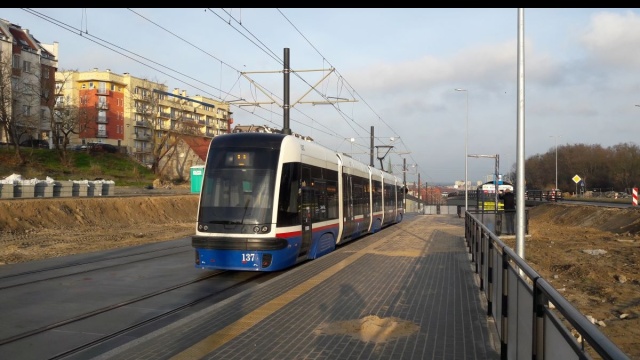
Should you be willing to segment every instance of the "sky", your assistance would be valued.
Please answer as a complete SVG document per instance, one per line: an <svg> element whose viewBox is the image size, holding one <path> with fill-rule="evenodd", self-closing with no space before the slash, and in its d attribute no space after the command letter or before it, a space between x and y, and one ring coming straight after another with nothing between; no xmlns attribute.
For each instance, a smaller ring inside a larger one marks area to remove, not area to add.
<svg viewBox="0 0 640 360"><path fill-rule="evenodd" d="M525 8L520 23L517 8L404 8L400 9L362 8L246 8L117 9L77 8L51 9L1 8L0 17L26 29L43 44L59 43L59 70L90 71L94 68L151 80L186 91L188 96L199 95L232 103L234 125L262 125L283 128L285 48L289 54L289 77L290 129L334 150L344 152L369 165L372 127L374 138L374 166L393 172L410 183L449 184L465 179L465 155L486 155L482 157L466 157L467 179L473 183L492 180L498 154L500 175L515 171L519 145L525 158L556 151L556 146L579 144L613 146L624 143L637 144L640 131L640 9L612 8ZM523 93L521 107L518 102L518 63L522 64ZM524 58L519 63L518 46L524 50ZM518 27L523 29L523 42L519 41ZM520 125L523 144L517 144Z"/></svg>

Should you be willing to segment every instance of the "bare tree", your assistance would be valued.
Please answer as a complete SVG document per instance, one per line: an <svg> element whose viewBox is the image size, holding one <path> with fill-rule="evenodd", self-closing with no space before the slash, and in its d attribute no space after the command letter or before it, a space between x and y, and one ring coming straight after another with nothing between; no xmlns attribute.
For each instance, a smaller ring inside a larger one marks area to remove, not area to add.
<svg viewBox="0 0 640 360"><path fill-rule="evenodd" d="M16 155L22 165L27 161L19 146L21 141L33 138L33 134L41 130L41 126L39 110L39 101L38 74L23 72L21 77L15 77L13 73L21 69L14 69L11 54L0 56L0 121L3 132L3 140L14 145Z"/></svg>
<svg viewBox="0 0 640 360"><path fill-rule="evenodd" d="M75 92L69 91L65 91L65 87L72 83L71 78L73 72L67 71L61 71L56 73L55 84L53 93L47 92L43 92L43 99L46 103L49 114L49 118L53 142L63 164L69 165L68 148L71 138L74 134L78 135L94 127L95 126L92 120L95 116L95 109L88 106L88 96L78 98Z"/></svg>
<svg viewBox="0 0 640 360"><path fill-rule="evenodd" d="M168 165L178 158L178 148L183 142L183 136L201 136L193 105L188 100L182 99L174 101L170 100L171 96L164 91L165 86L159 83L146 80L139 86L131 90L132 106L136 114L136 124L148 125L136 129L136 138L141 137L148 140L147 149L150 155L146 156L146 151L141 151L144 155L138 159L150 166L151 170L160 177ZM141 150L142 144L136 144L136 149Z"/></svg>
<svg viewBox="0 0 640 360"><path fill-rule="evenodd" d="M2 127L2 131L0 140L7 143L14 143L11 130L13 121L12 116L12 69L11 54L0 53L0 123Z"/></svg>

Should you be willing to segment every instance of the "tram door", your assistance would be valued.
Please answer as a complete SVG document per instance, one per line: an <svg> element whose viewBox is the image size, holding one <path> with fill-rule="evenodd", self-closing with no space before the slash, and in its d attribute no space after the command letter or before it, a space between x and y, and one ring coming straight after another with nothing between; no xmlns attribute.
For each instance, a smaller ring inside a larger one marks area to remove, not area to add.
<svg viewBox="0 0 640 360"><path fill-rule="evenodd" d="M299 256L306 256L309 250L312 242L312 219L314 208L315 198L313 188L305 186L303 186L301 190L301 214L302 238Z"/></svg>
<svg viewBox="0 0 640 360"><path fill-rule="evenodd" d="M347 174L343 174L343 214L344 218L343 231L342 239L348 239L352 238L356 225L354 218L353 195L353 187L352 180L351 176Z"/></svg>

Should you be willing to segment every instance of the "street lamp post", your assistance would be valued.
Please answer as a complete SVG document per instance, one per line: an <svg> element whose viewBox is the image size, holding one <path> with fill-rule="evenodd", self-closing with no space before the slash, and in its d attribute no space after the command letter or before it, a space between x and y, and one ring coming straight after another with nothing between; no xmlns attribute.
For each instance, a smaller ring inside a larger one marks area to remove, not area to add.
<svg viewBox="0 0 640 360"><path fill-rule="evenodd" d="M466 112L465 135L465 181L464 185L465 189L465 213L468 208L468 90L466 89L456 88L455 91L461 91L465 92L466 96Z"/></svg>

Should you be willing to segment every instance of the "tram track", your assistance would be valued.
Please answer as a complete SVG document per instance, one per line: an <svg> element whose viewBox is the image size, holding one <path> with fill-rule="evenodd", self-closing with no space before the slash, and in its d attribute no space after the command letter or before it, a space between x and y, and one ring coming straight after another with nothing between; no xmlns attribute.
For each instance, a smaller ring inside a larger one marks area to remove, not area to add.
<svg viewBox="0 0 640 360"><path fill-rule="evenodd" d="M128 249L117 255L105 253L103 257L94 254L55 264L42 263L40 267L29 265L20 271L0 277L0 313L3 323L0 333L0 358L18 358L51 359L74 358L83 359L97 355L220 301L278 275L278 273L242 272L217 270L205 271L194 268L190 263L192 248L186 245L169 245L158 249L155 243L142 248Z"/></svg>
<svg viewBox="0 0 640 360"><path fill-rule="evenodd" d="M102 270L113 267L153 260L164 257L192 251L192 246L181 245L169 248L160 249L149 252L142 252L119 256L106 257L91 261L86 261L70 263L58 266L48 267L30 271L26 271L2 276L0 276L0 291L6 289L14 287L27 285L43 281L47 281L73 275L84 274L94 271ZM28 276L30 275L45 274L55 271L69 269L75 267L91 265L128 258L136 256L143 256L159 252L165 252L172 249L179 249L179 251L170 252L157 256L147 257L143 259L137 259L127 262L123 262L91 269L58 275L9 285L1 285L2 281Z"/></svg>
<svg viewBox="0 0 640 360"><path fill-rule="evenodd" d="M105 313L109 311L129 305L157 296L161 295L180 288L208 279L221 273L217 272L198 279L179 284L151 293L131 299L127 301L115 304L86 313L40 328L36 329L5 339L0 339L0 346L9 343L51 330L74 322L86 319L90 317ZM202 301L202 298L192 303L197 303L198 301ZM182 306L178 308L184 308ZM175 310L170 311L174 312Z"/></svg>
<svg viewBox="0 0 640 360"><path fill-rule="evenodd" d="M56 359L61 359L106 342L131 331L165 318L178 312L204 302L220 295L256 281L257 277L270 277L269 274L256 274L242 281L225 288L198 298L169 310L124 328L101 337L98 339L57 354L49 359L53 360ZM227 273L226 271L220 271L197 280L178 285L122 303L103 309L76 319L69 319L66 324L76 321L79 321L89 317L97 315L144 300L167 293L174 290L211 278ZM65 324L55 324L60 327Z"/></svg>

